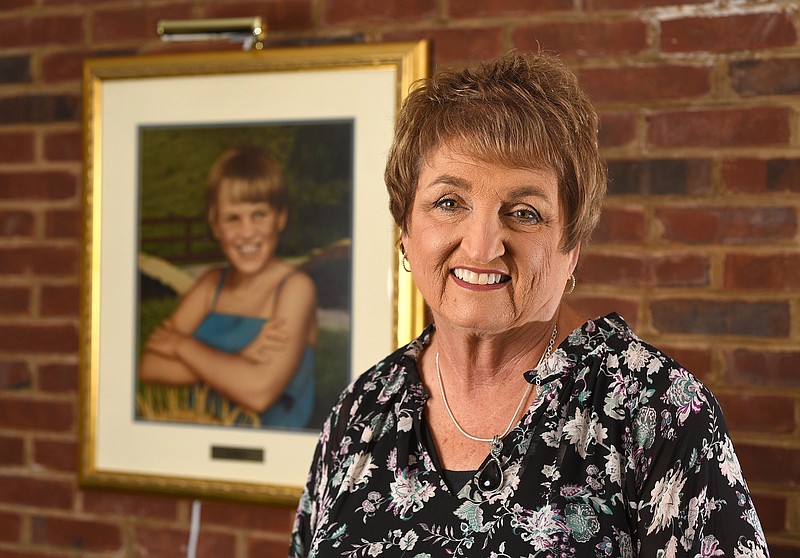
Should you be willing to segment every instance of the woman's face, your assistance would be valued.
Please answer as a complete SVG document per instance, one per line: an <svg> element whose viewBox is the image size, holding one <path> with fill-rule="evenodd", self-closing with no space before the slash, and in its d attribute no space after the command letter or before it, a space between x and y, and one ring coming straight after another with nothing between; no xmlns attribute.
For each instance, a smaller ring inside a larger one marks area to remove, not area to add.
<svg viewBox="0 0 800 558"><path fill-rule="evenodd" d="M549 321L556 312L568 280L576 264L580 246L565 254L559 249L564 221L559 202L557 175L551 170L516 169L481 161L446 144L431 152L421 169L407 231L401 235L414 280L433 313L437 325L447 324L479 334L500 333L535 322Z"/></svg>
<svg viewBox="0 0 800 558"><path fill-rule="evenodd" d="M237 271L244 274L253 274L264 270L270 262L275 254L280 236L286 225L287 211L278 212L267 202L238 202L230 200L223 185L220 191L216 211L210 214L210 221L213 233L230 265Z"/></svg>

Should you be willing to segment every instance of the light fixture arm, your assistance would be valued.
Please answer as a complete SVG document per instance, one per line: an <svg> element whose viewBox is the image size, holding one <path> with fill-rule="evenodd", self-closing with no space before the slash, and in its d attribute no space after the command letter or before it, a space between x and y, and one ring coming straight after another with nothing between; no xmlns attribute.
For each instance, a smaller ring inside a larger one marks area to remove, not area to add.
<svg viewBox="0 0 800 558"><path fill-rule="evenodd" d="M192 41L215 40L228 40L234 42L241 42L243 50L249 50L253 48L260 50L266 37L266 26L259 15L252 17L180 20L160 20L157 24L157 33L163 41Z"/></svg>

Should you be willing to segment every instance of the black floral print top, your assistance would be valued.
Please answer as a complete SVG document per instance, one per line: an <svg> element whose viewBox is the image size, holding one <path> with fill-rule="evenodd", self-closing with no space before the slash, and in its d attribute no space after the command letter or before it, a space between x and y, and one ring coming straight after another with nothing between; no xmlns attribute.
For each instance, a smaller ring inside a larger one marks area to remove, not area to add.
<svg viewBox="0 0 800 558"><path fill-rule="evenodd" d="M502 450L503 484L499 491L486 495L471 480L457 493L451 493L419 432L427 397L416 367L416 359L429 342L433 327L362 375L345 391L324 425L304 493L299 504L290 550L290 557L352 557L397 556L427 558L446 556L515 557L768 557L765 540L718 404L708 390L679 364L638 338L617 314L589 321L571 334L539 369L524 373L529 382L540 376L539 394L518 425L504 437Z"/></svg>

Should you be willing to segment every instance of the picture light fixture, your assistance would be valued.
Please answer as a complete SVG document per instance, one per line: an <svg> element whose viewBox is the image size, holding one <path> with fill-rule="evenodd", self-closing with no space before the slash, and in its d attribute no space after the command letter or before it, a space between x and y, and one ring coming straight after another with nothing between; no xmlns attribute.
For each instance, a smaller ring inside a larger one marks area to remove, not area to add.
<svg viewBox="0 0 800 558"><path fill-rule="evenodd" d="M228 40L232 42L241 42L243 50L249 50L253 48L260 50L266 37L266 26L259 15L252 17L204 19L180 20L160 20L157 24L157 33L163 41L193 41L216 40Z"/></svg>

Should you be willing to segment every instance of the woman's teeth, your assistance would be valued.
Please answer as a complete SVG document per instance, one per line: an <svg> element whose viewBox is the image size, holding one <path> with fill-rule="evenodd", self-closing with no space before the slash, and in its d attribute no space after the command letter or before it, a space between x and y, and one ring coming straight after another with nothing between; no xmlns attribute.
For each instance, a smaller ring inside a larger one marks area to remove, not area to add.
<svg viewBox="0 0 800 558"><path fill-rule="evenodd" d="M456 268L453 272L457 278L467 283L479 285L496 284L507 280L508 276L502 274L490 273L477 273L464 269Z"/></svg>

